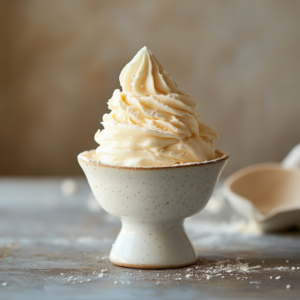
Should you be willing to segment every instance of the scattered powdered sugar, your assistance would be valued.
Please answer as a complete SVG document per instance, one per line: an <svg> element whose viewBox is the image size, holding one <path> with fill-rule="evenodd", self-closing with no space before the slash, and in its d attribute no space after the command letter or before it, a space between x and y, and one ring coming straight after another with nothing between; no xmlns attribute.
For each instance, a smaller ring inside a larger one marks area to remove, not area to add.
<svg viewBox="0 0 300 300"><path fill-rule="evenodd" d="M247 271L258 269L263 268L259 265L251 267L246 267Z"/></svg>
<svg viewBox="0 0 300 300"><path fill-rule="evenodd" d="M170 285L174 284L179 285L185 282L200 281L211 281L219 285L218 280L230 280L247 282L256 289L263 288L266 278L274 279L278 280L282 278L285 272L295 272L292 268L296 269L296 267L287 267L279 266L264 268L260 265L251 264L238 256L235 260L231 259L219 260L210 260L202 259L198 260L198 264L179 269L161 270L138 270L132 269L128 271L126 270L120 273L120 270L116 270L114 266L96 270L92 270L88 273L84 272L70 275L71 272L58 273L61 275L49 277L49 280L62 280L69 284L91 284L103 281L105 284L120 285L129 285L141 281L149 280L157 285ZM291 284L284 284L281 288L291 289ZM258 281L257 276L260 272L260 277ZM6 283L1 285L5 287Z"/></svg>
<svg viewBox="0 0 300 300"><path fill-rule="evenodd" d="M285 259L280 264L270 266L269 262L262 260L263 257L254 261L248 262L242 257L237 256L235 259L218 259L209 257L198 260L197 265L193 265L185 268L168 270L145 270L125 269L121 272L119 268L117 271L113 265L103 264L102 268L96 268L88 272L76 273L61 269L64 273L49 277L49 280L64 280L66 284L98 284L102 282L109 285L129 285L141 281L147 280L157 285L174 285L189 284L197 281L202 280L203 284L223 284L227 280L239 282L242 281L252 285L252 288L263 288L266 281L283 278L286 279L285 272L290 272L290 274L296 274L295 270L299 270L300 266L294 265ZM221 219L214 223L209 218L203 219L204 214L213 215L217 217L221 210L226 209L226 202L220 200L217 193L213 193L212 204L205 209L200 217L195 216L186 220L186 228L194 243L204 248L210 249L214 249L215 245L220 249L238 249L239 255L243 256L240 246L242 244L249 245L245 241L250 235L257 234L254 229L249 231L249 224L244 220L240 218L230 219ZM76 239L77 243L93 243L100 242L93 237L80 237ZM276 282L282 284L282 288L290 289L291 285L282 280ZM220 243L220 236L228 238L227 246ZM254 247L262 242L260 239L253 238ZM274 243L275 236L273 237L267 236L266 240ZM96 259L108 259L108 256L97 256ZM237 241L236 246L230 241ZM93 199L95 205L98 205L95 199ZM246 225L248 231L245 235Z"/></svg>
<svg viewBox="0 0 300 300"><path fill-rule="evenodd" d="M272 268L264 268L264 270L269 271L288 271L293 270L292 268L288 267L278 266L277 268L276 266Z"/></svg>

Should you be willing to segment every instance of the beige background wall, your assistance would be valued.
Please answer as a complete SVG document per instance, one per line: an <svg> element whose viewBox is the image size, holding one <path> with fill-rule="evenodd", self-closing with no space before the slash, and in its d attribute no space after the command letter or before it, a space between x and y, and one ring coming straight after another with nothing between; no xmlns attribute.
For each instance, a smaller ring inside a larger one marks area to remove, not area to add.
<svg viewBox="0 0 300 300"><path fill-rule="evenodd" d="M0 175L66 175L83 174L76 163L76 155L81 151L97 147L93 137L100 124L103 113L107 111L107 102L115 88L119 88L118 76L122 68L142 46L147 45L154 53L182 90L192 93L199 102L199 110L202 114L202 119L219 132L220 136L217 146L230 154L230 161L224 174L228 174L246 165L259 162L281 160L292 146L300 142L300 1L252 0L220 0L194 1L190 0L112 1L23 0L17 1L7 0L0 3Z"/></svg>

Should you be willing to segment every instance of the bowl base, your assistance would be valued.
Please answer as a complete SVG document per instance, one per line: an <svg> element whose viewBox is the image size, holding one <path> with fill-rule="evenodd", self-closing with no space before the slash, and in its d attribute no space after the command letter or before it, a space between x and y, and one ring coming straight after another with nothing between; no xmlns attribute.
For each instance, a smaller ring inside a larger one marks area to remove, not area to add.
<svg viewBox="0 0 300 300"><path fill-rule="evenodd" d="M122 267L128 268L141 269L164 269L179 268L186 267L194 264L198 261L197 260L191 261L193 262L183 264L167 265L153 265L135 264L129 264L117 262L110 260L112 264Z"/></svg>

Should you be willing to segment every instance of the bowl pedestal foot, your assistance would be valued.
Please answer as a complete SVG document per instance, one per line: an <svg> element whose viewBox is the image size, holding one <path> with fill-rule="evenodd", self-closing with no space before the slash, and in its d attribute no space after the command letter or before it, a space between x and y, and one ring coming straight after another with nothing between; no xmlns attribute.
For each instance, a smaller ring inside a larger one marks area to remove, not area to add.
<svg viewBox="0 0 300 300"><path fill-rule="evenodd" d="M126 267L152 269L181 267L190 265L196 262L197 258L197 253L194 247L188 237L183 226L183 220L167 222L134 221L122 219L122 228L114 244L110 254L110 260L113 264Z"/></svg>

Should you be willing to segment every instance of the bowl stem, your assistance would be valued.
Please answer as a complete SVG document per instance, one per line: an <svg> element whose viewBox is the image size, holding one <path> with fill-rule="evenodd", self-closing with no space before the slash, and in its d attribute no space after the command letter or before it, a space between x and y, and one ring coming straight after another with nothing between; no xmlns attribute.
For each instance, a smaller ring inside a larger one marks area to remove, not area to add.
<svg viewBox="0 0 300 300"><path fill-rule="evenodd" d="M197 259L197 252L189 239L183 226L183 220L172 221L168 222L150 222L122 219L122 228L114 244L110 254L110 261L115 264L121 266L135 268L170 268L186 266L195 263Z"/></svg>

